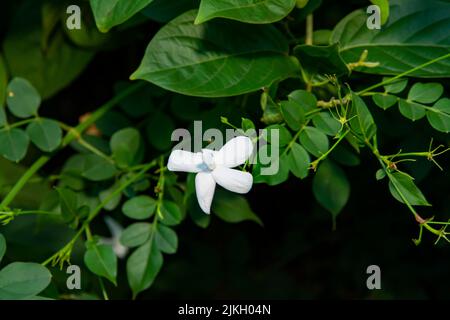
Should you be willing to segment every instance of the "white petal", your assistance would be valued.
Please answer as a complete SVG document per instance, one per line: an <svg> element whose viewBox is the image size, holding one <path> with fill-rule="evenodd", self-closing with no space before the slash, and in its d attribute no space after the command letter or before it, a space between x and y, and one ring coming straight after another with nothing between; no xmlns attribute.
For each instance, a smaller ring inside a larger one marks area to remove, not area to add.
<svg viewBox="0 0 450 320"><path fill-rule="evenodd" d="M203 162L202 154L201 152L193 153L188 151L180 150L173 150L170 155L168 162L167 167L169 171L197 172L203 171L205 166Z"/></svg>
<svg viewBox="0 0 450 320"><path fill-rule="evenodd" d="M250 173L224 167L219 167L212 171L212 175L217 184L228 190L241 194L249 192L252 186L253 181L253 177Z"/></svg>
<svg viewBox="0 0 450 320"><path fill-rule="evenodd" d="M244 163L252 155L253 149L253 144L250 138L243 136L239 136L234 138L229 141L219 150L215 156L215 160L216 166L224 166L230 168L238 166Z"/></svg>
<svg viewBox="0 0 450 320"><path fill-rule="evenodd" d="M200 207L205 213L209 214L215 190L215 186L216 184L212 175L210 172L199 172L196 176L195 183L197 198Z"/></svg>

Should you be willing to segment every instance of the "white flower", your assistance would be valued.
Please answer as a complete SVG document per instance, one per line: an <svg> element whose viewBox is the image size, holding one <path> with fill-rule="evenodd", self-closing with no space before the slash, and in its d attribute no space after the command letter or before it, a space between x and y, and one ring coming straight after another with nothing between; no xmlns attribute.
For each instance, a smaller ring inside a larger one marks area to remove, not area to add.
<svg viewBox="0 0 450 320"><path fill-rule="evenodd" d="M100 237L100 243L102 244L111 245L116 256L122 259L126 256L128 252L128 248L124 246L120 243L120 237L123 231L123 227L116 221L112 218L107 215L104 219L107 226L110 232L112 237L110 238Z"/></svg>
<svg viewBox="0 0 450 320"><path fill-rule="evenodd" d="M197 197L200 207L205 213L209 214L215 190L216 183L226 189L234 192L243 194L249 192L253 183L253 178L250 173L230 168L244 164L251 155L253 151L253 144L250 138L244 136L240 136L232 139L228 142L218 151L203 148L201 152L194 153L181 150L174 150L170 155L167 166L169 171L179 171L197 173L195 180L195 184Z"/></svg>

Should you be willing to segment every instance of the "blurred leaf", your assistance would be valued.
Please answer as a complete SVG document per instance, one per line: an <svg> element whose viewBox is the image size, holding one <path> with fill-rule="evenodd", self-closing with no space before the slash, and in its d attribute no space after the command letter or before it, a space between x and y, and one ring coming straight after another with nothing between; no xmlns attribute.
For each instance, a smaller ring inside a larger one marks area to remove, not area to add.
<svg viewBox="0 0 450 320"><path fill-rule="evenodd" d="M449 133L450 131L450 99L444 98L436 102L436 104L431 108L427 109L427 118L431 126L435 129L442 132Z"/></svg>
<svg viewBox="0 0 450 320"><path fill-rule="evenodd" d="M220 218L225 221L231 223L236 223L248 220L253 221L262 226L262 222L260 219L251 209L246 198L242 196L222 189L218 189L215 195L212 207L212 211Z"/></svg>
<svg viewBox="0 0 450 320"><path fill-rule="evenodd" d="M305 149L297 143L294 143L291 148L291 150L288 156L289 158L289 168L292 173L297 177L303 180L308 174L309 169L311 160L309 155Z"/></svg>
<svg viewBox="0 0 450 320"><path fill-rule="evenodd" d="M315 127L320 130L324 133L331 136L336 136L340 130L342 126L341 126L340 122L333 117L330 112L320 112L313 116L312 121Z"/></svg>
<svg viewBox="0 0 450 320"><path fill-rule="evenodd" d="M176 252L178 247L178 238L176 232L170 228L163 225L157 225L156 230L155 239L157 247L163 252L168 254L172 254Z"/></svg>
<svg viewBox="0 0 450 320"><path fill-rule="evenodd" d="M301 107L303 108L305 112L308 112L313 110L317 108L317 100L315 96L311 93L307 91L303 90L298 90L291 92L288 97L290 102L291 101L292 101L296 103Z"/></svg>
<svg viewBox="0 0 450 320"><path fill-rule="evenodd" d="M159 219L162 223L168 226L172 226L176 225L180 223L182 218L182 213L178 205L174 202L167 200L163 200L161 208L161 212L162 218Z"/></svg>
<svg viewBox="0 0 450 320"><path fill-rule="evenodd" d="M216 20L195 26L194 21L197 11L187 12L176 18L159 30L150 43L140 66L130 79L143 79L154 83L168 90L188 95L208 97L231 96L255 91L261 88L270 86L274 81L286 78L297 70L297 66L287 54L288 50L288 42L274 27L267 25L244 25L236 22L224 20Z"/></svg>
<svg viewBox="0 0 450 320"><path fill-rule="evenodd" d="M304 111L302 107L300 105L295 102L291 101L283 101L280 103L282 114L284 119L288 125L292 130L298 131L303 124L305 119Z"/></svg>
<svg viewBox="0 0 450 320"><path fill-rule="evenodd" d="M138 220L144 220L150 218L155 212L156 207L157 203L152 197L143 195L132 198L123 204L122 210L124 214L130 218Z"/></svg>
<svg viewBox="0 0 450 320"><path fill-rule="evenodd" d="M82 176L87 179L93 181L99 181L106 180L111 178L115 175L117 171L115 167L109 162L105 159L101 157L94 154L88 154L83 156L80 160L82 160Z"/></svg>
<svg viewBox="0 0 450 320"><path fill-rule="evenodd" d="M381 25L383 25L388 21L389 15L389 0L370 0L373 4L378 6L380 8L381 18Z"/></svg>
<svg viewBox="0 0 450 320"><path fill-rule="evenodd" d="M163 113L159 112L151 117L146 128L147 137L152 146L159 150L163 151L169 149L172 143L171 138L172 133L175 129L175 125L172 119Z"/></svg>
<svg viewBox="0 0 450 320"><path fill-rule="evenodd" d="M122 233L120 238L120 242L125 246L130 247L134 247L139 246L145 243L150 237L153 231L153 227L150 223L142 222L137 222L139 223L134 223L128 226Z"/></svg>
<svg viewBox="0 0 450 320"><path fill-rule="evenodd" d="M85 264L90 271L97 275L105 278L112 282L116 286L117 268L117 257L111 245L98 245L94 243L88 243L88 247L86 253L85 251L84 260Z"/></svg>
<svg viewBox="0 0 450 320"><path fill-rule="evenodd" d="M6 240L2 234L0 232L0 264L2 260L6 251L7 246L6 241Z"/></svg>
<svg viewBox="0 0 450 320"><path fill-rule="evenodd" d="M408 79L402 78L395 80L389 84L385 85L384 88L387 93L401 93L406 87L408 83ZM383 82L391 78L389 77L383 77Z"/></svg>
<svg viewBox="0 0 450 320"><path fill-rule="evenodd" d="M6 97L8 78L7 68L2 54L0 52L0 127L5 124L4 123L4 118L2 118L2 112Z"/></svg>
<svg viewBox="0 0 450 320"><path fill-rule="evenodd" d="M30 123L27 127L26 131L32 142L41 150L45 152L52 152L60 146L62 139L62 131L59 125L56 121L49 119L41 118L37 118L36 120Z"/></svg>
<svg viewBox="0 0 450 320"><path fill-rule="evenodd" d="M7 103L8 107L12 114L20 118L27 118L37 114L37 111L41 103L41 98L39 94L35 88L25 79L16 77L9 82L7 89Z"/></svg>
<svg viewBox="0 0 450 320"><path fill-rule="evenodd" d="M0 154L7 159L11 161L18 162L24 158L26 154L29 144L29 138L27 134L21 129L14 128L12 129L8 129L0 130Z"/></svg>
<svg viewBox="0 0 450 320"><path fill-rule="evenodd" d="M112 137L110 142L110 146L112 151L113 156L119 167L125 168L137 164L138 153L141 146L141 137L139 131L133 128L127 128L116 132Z"/></svg>
<svg viewBox="0 0 450 320"><path fill-rule="evenodd" d="M194 9L199 7L200 0L153 0L146 8L142 10L142 14L149 18L158 22L166 23L175 18L181 14L189 10Z"/></svg>
<svg viewBox="0 0 450 320"><path fill-rule="evenodd" d="M287 128L283 126L278 124L274 124L269 126L265 128L267 135L265 138L268 143L273 143L272 139L275 137L278 137L277 141L280 147L286 146L292 140L292 136L288 129Z"/></svg>
<svg viewBox="0 0 450 320"><path fill-rule="evenodd" d="M253 175L254 183L266 183L271 186L275 186L284 182L289 178L289 159L288 155L281 150L275 150L281 154L272 154L270 146L264 145L259 149L258 163L254 165L252 175ZM269 159L268 163L261 163L261 154L267 155ZM277 170L274 172L268 172L268 171Z"/></svg>
<svg viewBox="0 0 450 320"><path fill-rule="evenodd" d="M200 6L195 22L197 24L205 22L214 18L225 18L239 21L247 23L260 24L272 23L280 20L287 16L294 7L296 3L296 0L269 0L265 1L255 0L202 0Z"/></svg>
<svg viewBox="0 0 450 320"><path fill-rule="evenodd" d="M0 300L17 300L30 298L38 294L46 288L50 283L52 277L49 271L42 265L35 263L14 262L8 265L0 271Z"/></svg>
<svg viewBox="0 0 450 320"><path fill-rule="evenodd" d="M375 135L377 128L371 113L370 112L365 103L359 96L352 92L352 112L351 117L354 117L349 121L352 129L359 138L364 141L369 141Z"/></svg>

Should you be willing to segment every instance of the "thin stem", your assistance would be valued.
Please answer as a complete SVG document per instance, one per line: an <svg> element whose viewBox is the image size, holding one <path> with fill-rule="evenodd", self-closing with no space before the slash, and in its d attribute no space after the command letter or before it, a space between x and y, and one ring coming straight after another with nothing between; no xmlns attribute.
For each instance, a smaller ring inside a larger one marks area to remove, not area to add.
<svg viewBox="0 0 450 320"><path fill-rule="evenodd" d="M347 135L350 131L351 130L347 130L347 131L340 135L340 136L336 142L334 143L332 147L328 149L326 153L322 154L321 156L311 163L311 166L313 170L315 170L321 161L322 161L328 157L329 155L340 143Z"/></svg>

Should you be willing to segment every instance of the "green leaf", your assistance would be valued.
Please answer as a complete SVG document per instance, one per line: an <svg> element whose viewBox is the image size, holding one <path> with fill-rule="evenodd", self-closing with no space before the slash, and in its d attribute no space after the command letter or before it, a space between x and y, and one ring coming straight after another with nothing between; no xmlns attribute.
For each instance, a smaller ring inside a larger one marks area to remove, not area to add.
<svg viewBox="0 0 450 320"><path fill-rule="evenodd" d="M288 55L288 44L284 36L271 25L246 25L236 22L224 20L217 20L199 25L194 25L196 11L189 11L176 18L161 29L154 37L150 43L140 66L130 79L143 79L169 90L188 95L210 97L232 96L258 90L263 87L269 87L274 81L286 78L295 72L298 68L295 62Z"/></svg>
<svg viewBox="0 0 450 320"><path fill-rule="evenodd" d="M391 82L391 83L384 86L385 91L388 93L401 93L406 87L408 83L408 79L406 78L401 78ZM389 77L383 77L383 82L388 80L391 78Z"/></svg>
<svg viewBox="0 0 450 320"><path fill-rule="evenodd" d="M408 94L408 100L414 101L420 103L426 103L424 104L432 103L439 99L439 97L443 94L444 90L443 86L439 83L415 83L411 88Z"/></svg>
<svg viewBox="0 0 450 320"><path fill-rule="evenodd" d="M385 178L386 174L386 171L384 169L380 169L376 171L376 180L383 180L381 179Z"/></svg>
<svg viewBox="0 0 450 320"><path fill-rule="evenodd" d="M291 92L288 97L289 101L292 101L296 103L307 112L312 111L317 108L317 100L315 96L311 93L307 91L303 90L298 90Z"/></svg>
<svg viewBox="0 0 450 320"><path fill-rule="evenodd" d="M241 126L244 131L251 130L256 128L255 125L252 120L246 118L242 118L241 125Z"/></svg>
<svg viewBox="0 0 450 320"><path fill-rule="evenodd" d="M373 4L379 6L381 13L381 25L383 25L388 21L389 15L389 0L370 0Z"/></svg>
<svg viewBox="0 0 450 320"><path fill-rule="evenodd" d="M279 147L285 146L290 143L291 139L292 141L292 136L288 129L282 125L276 124L275 125L271 125L265 128L266 134L268 135L264 136L265 140L269 143L273 143L272 138L274 137L278 137L277 141L279 145Z"/></svg>
<svg viewBox="0 0 450 320"><path fill-rule="evenodd" d="M398 98L395 96L384 93L383 94L377 93L373 95L372 98L375 104L384 110L386 110L396 104Z"/></svg>
<svg viewBox="0 0 450 320"><path fill-rule="evenodd" d="M182 218L182 213L178 205L174 202L167 200L163 200L161 208L161 212L162 218L160 218L160 221L164 224L169 226L173 226L178 224L181 222Z"/></svg>
<svg viewBox="0 0 450 320"><path fill-rule="evenodd" d="M141 147L141 137L139 131L133 128L126 128L116 132L112 137L110 143L112 154L115 160L119 167L124 168L137 164L138 154Z"/></svg>
<svg viewBox="0 0 450 320"><path fill-rule="evenodd" d="M0 130L0 154L8 160L18 162L24 158L26 154L29 144L29 138L27 134L21 129L14 128L7 130Z"/></svg>
<svg viewBox="0 0 450 320"><path fill-rule="evenodd" d="M370 68L366 67L356 69L363 72L377 74L396 75L414 68L429 61L448 54L450 47L450 38L447 31L450 27L450 2L446 1L434 0L425 1L421 0L391 0L389 20L380 30L369 30L366 25L367 17L365 10L357 10L341 20L334 30L331 39L331 43L339 43L341 56L347 63L359 61L364 50L368 50L367 62L380 62L379 66ZM408 76L423 77L450 77L450 58L431 64L413 72Z"/></svg>
<svg viewBox="0 0 450 320"><path fill-rule="evenodd" d="M288 156L289 158L289 168L292 173L297 177L303 180L308 174L309 169L311 160L309 155L303 147L296 143L294 143L291 148L291 150Z"/></svg>
<svg viewBox="0 0 450 320"><path fill-rule="evenodd" d="M111 245L98 245L94 243L88 243L88 248L84 256L84 262L88 269L95 274L99 276L103 277L107 279L116 285L117 269L117 258Z"/></svg>
<svg viewBox="0 0 450 320"><path fill-rule="evenodd" d="M389 180L389 188L392 195L395 199L402 203L405 203L403 199L405 197L406 201L412 205L425 206L431 206L428 202L425 197L422 193L413 182L413 179L405 174L398 172L388 173Z"/></svg>
<svg viewBox="0 0 450 320"><path fill-rule="evenodd" d="M350 195L350 184L343 170L338 166L329 161L324 161L318 168L317 172L313 180L313 192L317 201L335 217L339 214L346 204Z"/></svg>
<svg viewBox="0 0 450 320"><path fill-rule="evenodd" d="M202 0L200 6L198 14L194 23L199 24L215 18L225 18L239 21L247 23L261 24L277 22L287 16L294 7L296 3L296 0L267 0L263 1L259 0Z"/></svg>
<svg viewBox="0 0 450 320"><path fill-rule="evenodd" d="M294 49L294 54L299 60L302 67L307 73L310 79L317 75L330 75L334 74L338 76L344 75L350 73L347 65L340 55L339 47L336 43L332 45L328 46L298 45Z"/></svg>
<svg viewBox="0 0 450 320"><path fill-rule="evenodd" d="M142 195L133 198L124 203L122 210L124 214L130 218L138 220L142 220L150 218L155 212L156 206L157 205L156 200L149 196Z"/></svg>
<svg viewBox="0 0 450 320"><path fill-rule="evenodd" d="M103 203L106 199L110 199L109 200L103 207L105 210L110 211L114 210L120 203L120 202L122 198L122 193L116 193L113 197L112 194L114 193L119 189L121 184L120 181L118 181L115 183L107 189L103 190L99 193L99 201Z"/></svg>
<svg viewBox="0 0 450 320"><path fill-rule="evenodd" d="M303 108L297 103L292 101L282 101L280 104L283 117L288 125L292 130L298 131L303 123L304 123L305 117Z"/></svg>
<svg viewBox="0 0 450 320"><path fill-rule="evenodd" d="M163 151L168 149L172 146L171 135L175 129L175 125L172 119L168 116L163 113L157 113L151 117L149 122L146 128L147 137L152 146L159 150Z"/></svg>
<svg viewBox="0 0 450 320"><path fill-rule="evenodd" d="M176 252L178 247L178 238L176 232L170 228L167 227L163 225L157 225L156 230L155 239L157 247L163 252L168 254L172 254Z"/></svg>
<svg viewBox="0 0 450 320"><path fill-rule="evenodd" d="M327 152L329 148L329 142L327 136L323 132L318 129L314 127L308 127L310 126L304 128L299 137L301 143L306 150L315 156L319 157Z"/></svg>
<svg viewBox="0 0 450 320"><path fill-rule="evenodd" d="M0 232L0 264L2 260L6 251L7 246L6 244L6 240L2 234Z"/></svg>
<svg viewBox="0 0 450 320"><path fill-rule="evenodd" d="M426 109L421 105L417 103L412 102L408 100L400 99L399 104L399 110L401 114L407 118L412 120L414 121L420 119L424 117L426 113Z"/></svg>
<svg viewBox="0 0 450 320"><path fill-rule="evenodd" d="M100 181L107 180L111 178L115 175L117 171L115 167L108 161L102 157L98 156L94 154L89 154L82 157L83 162L82 163L82 176L87 179L93 181Z"/></svg>
<svg viewBox="0 0 450 320"><path fill-rule="evenodd" d="M41 150L45 152L52 152L60 146L62 139L62 131L59 125L56 121L48 119L42 118L38 118L28 125L26 130L28 135L33 143Z"/></svg>
<svg viewBox="0 0 450 320"><path fill-rule="evenodd" d="M352 92L352 112L351 116L350 125L355 133L361 140L365 141L369 141L375 134L377 129L373 118L371 114L364 101L359 96Z"/></svg>
<svg viewBox="0 0 450 320"><path fill-rule="evenodd" d="M222 189L216 190L216 192L212 206L212 210L218 217L227 222L232 223L236 223L248 220L254 221L260 225L264 224L259 218L251 209L247 199L243 196Z"/></svg>
<svg viewBox="0 0 450 320"><path fill-rule="evenodd" d="M158 22L168 22L185 12L192 9L198 8L201 0L153 0L146 8L141 11L143 15L149 18Z"/></svg>
<svg viewBox="0 0 450 320"><path fill-rule="evenodd" d="M20 118L25 118L30 117L36 114L39 107L41 103L41 98L37 90L25 79L16 77L9 82L7 89L7 103L8 107L12 114Z"/></svg>
<svg viewBox="0 0 450 320"><path fill-rule="evenodd" d="M261 94L260 104L263 111L263 116L260 121L266 124L272 124L281 122L283 119L281 112L280 105L273 101L273 100L269 92L265 91Z"/></svg>
<svg viewBox="0 0 450 320"><path fill-rule="evenodd" d="M0 271L0 300L11 300L28 299L38 294L46 288L50 283L52 277L49 271L42 265L35 263L14 262L8 265Z"/></svg>
<svg viewBox="0 0 450 320"><path fill-rule="evenodd" d="M4 125L4 118L2 118L3 107L5 102L7 89L8 77L7 69L4 58L3 57L1 53L0 54L0 127Z"/></svg>
<svg viewBox="0 0 450 320"><path fill-rule="evenodd" d="M163 264L163 257L152 238L131 254L127 261L127 271L128 281L133 292L133 296L136 297L136 295L150 287L158 274Z"/></svg>
<svg viewBox="0 0 450 320"><path fill-rule="evenodd" d="M153 1L151 0L135 0L131 1L127 0L90 0L91 7L96 21L97 26L101 32L106 32L113 27L121 24L126 21L138 12L143 9Z"/></svg>
<svg viewBox="0 0 450 320"><path fill-rule="evenodd" d="M428 109L427 114L427 118L431 126L435 129L442 132L449 133L450 131L450 99L444 98L436 102L436 103L433 107Z"/></svg>
<svg viewBox="0 0 450 320"><path fill-rule="evenodd" d="M76 193L70 189L66 188L56 188L59 196L59 200L61 211L61 215L65 223L69 223L75 220L79 216L80 212L80 207L78 203L78 197Z"/></svg>
<svg viewBox="0 0 450 320"><path fill-rule="evenodd" d="M4 57L12 77L21 77L30 81L44 99L48 98L72 82L85 68L94 56L95 51L77 47L68 41L61 26L56 26L51 32L51 36L47 41L43 41L45 37L44 25L42 11L42 1L21 1L21 4L12 19L12 22L3 42L3 47ZM65 11L67 4L64 8L64 17L67 18Z"/></svg>
<svg viewBox="0 0 450 320"><path fill-rule="evenodd" d="M271 186L275 186L284 182L289 178L289 159L288 154L284 153L283 150L277 150L282 154L280 155L276 154L272 156L267 145L265 145L260 148L259 155L263 154L267 154L267 156L270 156L270 160L269 164L265 163L261 164L260 159L258 159L258 163L253 167L253 171L254 183L265 183ZM263 169L278 170L273 173L267 173L263 174Z"/></svg>
<svg viewBox="0 0 450 320"><path fill-rule="evenodd" d="M317 114L312 118L312 121L315 127L320 130L324 133L331 136L336 136L342 127L339 121L334 118L329 112L321 112Z"/></svg>
<svg viewBox="0 0 450 320"><path fill-rule="evenodd" d="M139 246L145 243L150 237L153 231L153 227L150 223L142 222L134 223L128 226L122 233L120 239L121 244L128 247L134 247Z"/></svg>

